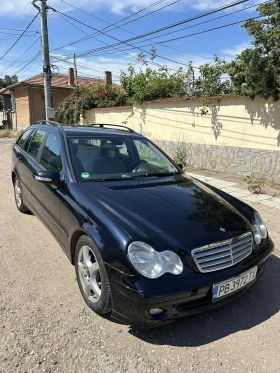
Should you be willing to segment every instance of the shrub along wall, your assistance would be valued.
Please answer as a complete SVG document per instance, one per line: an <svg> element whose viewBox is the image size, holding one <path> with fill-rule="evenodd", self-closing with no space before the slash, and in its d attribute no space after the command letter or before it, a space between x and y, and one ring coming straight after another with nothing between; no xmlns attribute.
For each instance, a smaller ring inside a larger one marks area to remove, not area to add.
<svg viewBox="0 0 280 373"><path fill-rule="evenodd" d="M201 104L199 99L169 99L144 103L137 107L115 107L103 109L93 109L86 112L84 123L101 123L124 124L141 133L161 145L174 157L190 166L212 170L245 175L255 172L262 173L266 178L280 183L280 103L258 98L253 101L241 96L228 95L213 99L214 105L207 109L206 115L201 115Z"/></svg>

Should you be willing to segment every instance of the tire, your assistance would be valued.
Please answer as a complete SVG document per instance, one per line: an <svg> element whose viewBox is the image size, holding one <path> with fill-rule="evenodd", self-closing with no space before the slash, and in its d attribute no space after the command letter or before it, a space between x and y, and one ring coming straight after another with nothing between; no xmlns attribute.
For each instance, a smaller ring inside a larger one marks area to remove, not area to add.
<svg viewBox="0 0 280 373"><path fill-rule="evenodd" d="M29 212L28 208L24 205L24 201L23 201L21 185L19 178L16 176L14 180L14 194L16 206L18 210L22 213L26 213Z"/></svg>
<svg viewBox="0 0 280 373"><path fill-rule="evenodd" d="M78 240L75 251L75 266L77 281L82 295L87 305L96 313L101 315L110 313L112 309L111 302L111 294L110 287L106 271L102 257L98 249L91 239L87 236L83 235Z"/></svg>

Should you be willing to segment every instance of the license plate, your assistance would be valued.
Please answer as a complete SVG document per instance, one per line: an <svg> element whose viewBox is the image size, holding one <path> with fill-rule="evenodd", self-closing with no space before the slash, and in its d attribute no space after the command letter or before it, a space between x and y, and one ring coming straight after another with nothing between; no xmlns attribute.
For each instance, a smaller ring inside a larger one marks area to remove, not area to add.
<svg viewBox="0 0 280 373"><path fill-rule="evenodd" d="M257 270L257 266L256 266L238 276L239 277L232 278L220 283L216 284L213 285L213 295L212 300L214 301L221 297L225 296L231 293L236 291L245 286L256 278Z"/></svg>

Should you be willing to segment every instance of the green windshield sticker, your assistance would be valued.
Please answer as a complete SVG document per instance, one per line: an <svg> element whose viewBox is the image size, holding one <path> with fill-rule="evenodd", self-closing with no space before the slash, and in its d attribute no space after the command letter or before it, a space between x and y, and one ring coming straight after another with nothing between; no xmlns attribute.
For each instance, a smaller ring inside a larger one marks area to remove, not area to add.
<svg viewBox="0 0 280 373"><path fill-rule="evenodd" d="M81 177L87 179L85 178L89 178L90 174L87 172L83 172L81 175Z"/></svg>

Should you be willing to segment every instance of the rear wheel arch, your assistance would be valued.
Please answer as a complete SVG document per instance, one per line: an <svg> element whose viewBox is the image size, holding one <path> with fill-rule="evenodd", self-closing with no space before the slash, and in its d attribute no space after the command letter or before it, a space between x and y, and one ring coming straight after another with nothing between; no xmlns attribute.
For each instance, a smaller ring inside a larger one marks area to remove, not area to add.
<svg viewBox="0 0 280 373"><path fill-rule="evenodd" d="M12 181L14 185L15 179L17 175L15 171L12 171Z"/></svg>

